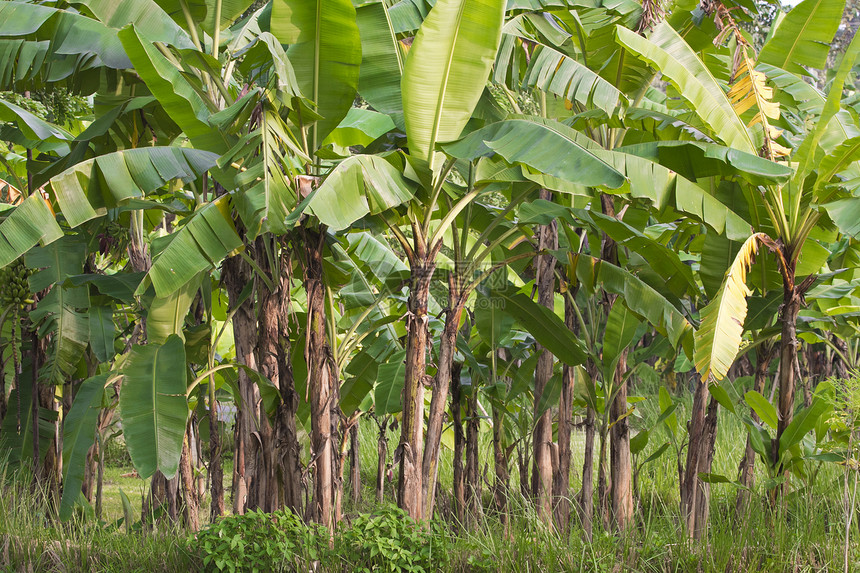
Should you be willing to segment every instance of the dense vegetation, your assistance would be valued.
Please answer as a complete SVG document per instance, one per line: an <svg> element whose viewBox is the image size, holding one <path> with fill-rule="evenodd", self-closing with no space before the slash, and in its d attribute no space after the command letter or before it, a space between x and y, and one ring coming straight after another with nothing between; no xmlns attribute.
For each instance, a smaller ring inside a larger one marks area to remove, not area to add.
<svg viewBox="0 0 860 573"><path fill-rule="evenodd" d="M843 0L805 0L789 11L750 0L381 0L86 0L50 2L0 1L0 413L0 565L41 568L428 570L436 569L849 570L860 560L858 503L860 387L860 126L856 70L860 41L845 25L857 10ZM118 490L120 516L105 510L105 478L120 451L146 490L139 500Z"/></svg>

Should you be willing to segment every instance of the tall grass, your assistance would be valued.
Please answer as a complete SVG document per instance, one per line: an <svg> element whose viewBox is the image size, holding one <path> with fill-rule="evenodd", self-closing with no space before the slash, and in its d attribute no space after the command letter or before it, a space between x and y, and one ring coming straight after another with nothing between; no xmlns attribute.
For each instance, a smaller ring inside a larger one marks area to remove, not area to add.
<svg viewBox="0 0 860 573"><path fill-rule="evenodd" d="M516 463L511 464L508 526L489 510L464 525L450 524L442 535L448 551L447 568L454 571L569 571L716 572L841 571L844 515L841 502L842 468L822 462L814 480L806 484L794 479L792 492L772 507L764 488L765 476L761 464L745 515L735 516L736 485L712 484L710 527L706 539L690 542L680 524L677 458L671 447L663 456L641 468L635 526L623 534L603 529L597 518L592 542L587 542L575 517L570 531L561 533L540 523L531 501L520 496ZM29 476L11 472L0 462L0 568L40 571L188 571L197 563L184 547L185 533L162 524L155 529L136 528L129 534L119 523L99 523L81 513L68 524L60 524L50 516L45 492L33 486ZM344 529L360 514L376 508L374 492L377 455L377 426L369 421L362 422L360 434L362 501L356 505L346 501ZM736 416L720 411L713 472L734 479L746 439L746 430ZM652 398L638 404L633 430L649 428L658 415ZM575 437L570 491L579 490L582 459L582 435ZM307 571L350 571L348 555L331 562L309 563ZM452 453L445 448L439 465L442 489L450 490ZM850 547L850 560L860 572L860 535L854 529ZM658 430L636 461L644 460L666 440ZM481 433L482 460L491 460L490 433ZM386 481L386 502L393 501L395 470ZM397 430L389 430L389 464L399 436ZM677 411L679 421L685 419L691 404L683 399ZM484 488L485 506L491 505L489 488ZM491 465L487 470L487 480L493 481Z"/></svg>

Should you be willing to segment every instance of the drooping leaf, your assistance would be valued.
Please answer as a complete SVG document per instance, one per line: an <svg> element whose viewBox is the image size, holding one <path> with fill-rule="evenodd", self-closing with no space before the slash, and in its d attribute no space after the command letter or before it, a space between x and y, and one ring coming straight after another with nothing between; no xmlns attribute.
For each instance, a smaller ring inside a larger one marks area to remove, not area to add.
<svg viewBox="0 0 860 573"><path fill-rule="evenodd" d="M651 65L678 89L678 93L691 104L695 112L727 146L755 155L756 148L743 122L739 119L725 93L712 74L702 61L682 37L665 20L656 25L647 39L620 25L616 28L618 41L631 52Z"/></svg>
<svg viewBox="0 0 860 573"><path fill-rule="evenodd" d="M310 200L308 206L319 219L333 230L341 230L368 214L377 214L387 209L401 204L411 199L414 192L399 171L382 158L370 155L357 155L348 158L339 164L327 177Z"/></svg>
<svg viewBox="0 0 860 573"><path fill-rule="evenodd" d="M215 165L218 156L211 152L179 147L147 147L114 152L81 162L52 178L51 185L62 213L71 226L75 227L91 219L104 214L106 208L112 208L133 198L139 198L160 188L172 180L193 181Z"/></svg>
<svg viewBox="0 0 860 573"><path fill-rule="evenodd" d="M374 411L377 416L397 413L402 411L401 394L405 380L405 349L394 353L384 363L379 365L376 383L374 389Z"/></svg>
<svg viewBox="0 0 860 573"><path fill-rule="evenodd" d="M94 443L99 411L109 374L102 374L84 380L76 392L73 404L63 421L63 491L60 503L60 519L64 521L69 519L80 494L85 475L85 467L89 450Z"/></svg>
<svg viewBox="0 0 860 573"><path fill-rule="evenodd" d="M622 304L617 301L610 310L607 320L603 340L602 355L604 379L608 380L612 378L623 353L631 343L636 330L640 323L639 318Z"/></svg>
<svg viewBox="0 0 860 573"><path fill-rule="evenodd" d="M17 206L5 219L0 225L0 267L4 267L16 260L22 255L39 243L44 246L63 237L63 233L56 221L50 206L40 193L34 193Z"/></svg>
<svg viewBox="0 0 860 573"><path fill-rule="evenodd" d="M717 380L724 378L732 364L739 349L743 332L743 326L747 311L746 297L752 293L746 284L746 276L752 264L760 242L765 235L759 233L751 236L742 246L727 273L720 292L702 311L702 322L695 338L695 362L697 370L705 382L711 375Z"/></svg>
<svg viewBox="0 0 860 573"><path fill-rule="evenodd" d="M571 128L559 123L538 118L515 118L492 124L473 132L458 142L444 146L445 151L454 157L471 161L497 153L508 162L526 165L542 173L585 186L604 186L617 189L624 181L624 176L607 162L582 146Z"/></svg>
<svg viewBox="0 0 860 573"><path fill-rule="evenodd" d="M571 366L583 364L587 358L579 341L565 325L563 321L549 309L535 302L524 294L518 293L513 295L503 294L499 295L504 303L504 311L514 317L519 324L540 344L561 361Z"/></svg>
<svg viewBox="0 0 860 573"><path fill-rule="evenodd" d="M171 479L177 472L185 433L188 410L185 395L187 387L185 351L182 339L176 335L172 335L162 344L150 343L133 347L122 367L123 380L120 401L124 436L133 463L141 477L146 478L158 470Z"/></svg>
<svg viewBox="0 0 860 573"><path fill-rule="evenodd" d="M242 246L242 242L235 229L229 210L228 195L225 195L196 211L184 224L166 238L167 243L153 257L153 263L145 279L138 288L138 293L151 281L158 297L166 297L186 285L201 272L213 268L227 255Z"/></svg>
<svg viewBox="0 0 860 573"><path fill-rule="evenodd" d="M575 101L588 109L595 107L602 110L611 116L621 115L629 104L629 100L620 90L578 61L548 46L540 46L536 54L532 55L523 83L524 85L536 87L547 93L551 93L570 101Z"/></svg>

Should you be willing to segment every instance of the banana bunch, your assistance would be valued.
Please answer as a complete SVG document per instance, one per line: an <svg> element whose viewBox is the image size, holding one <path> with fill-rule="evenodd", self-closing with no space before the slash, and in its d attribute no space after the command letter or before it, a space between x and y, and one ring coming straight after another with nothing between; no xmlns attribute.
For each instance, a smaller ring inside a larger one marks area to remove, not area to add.
<svg viewBox="0 0 860 573"><path fill-rule="evenodd" d="M25 266L23 260L19 259L13 263L1 269L0 270L0 307L4 308L11 304L16 304L18 309L23 309L26 304L32 304L34 301L31 294L28 279L33 272Z"/></svg>

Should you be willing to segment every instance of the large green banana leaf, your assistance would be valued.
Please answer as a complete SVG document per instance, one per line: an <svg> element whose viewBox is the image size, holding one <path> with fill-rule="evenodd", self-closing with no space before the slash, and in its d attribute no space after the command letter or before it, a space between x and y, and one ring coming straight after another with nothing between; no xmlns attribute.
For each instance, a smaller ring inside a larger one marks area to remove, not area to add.
<svg viewBox="0 0 860 573"><path fill-rule="evenodd" d="M384 2L362 5L356 9L357 24L359 29L362 49L362 60L360 70L358 89L359 94L376 110L389 115L400 129L405 129L401 89L401 78L403 71L401 50L391 27L391 21Z"/></svg>
<svg viewBox="0 0 860 573"><path fill-rule="evenodd" d="M147 312L146 330L148 341L158 344L163 344L172 334L184 339L183 331L187 314L199 288L201 280L204 275L202 273L177 290L163 297L157 297L143 301Z"/></svg>
<svg viewBox="0 0 860 573"><path fill-rule="evenodd" d="M316 151L322 142L346 115L352 105L358 86L361 61L361 45L354 6L350 0L272 0L271 33L283 43L290 45L287 54L295 70L302 94L316 104L318 114L324 118L311 125L310 140L311 152Z"/></svg>
<svg viewBox="0 0 860 573"><path fill-rule="evenodd" d="M742 178L754 185L764 185L787 182L793 173L792 169L787 164L774 162L754 154L741 151L717 144L694 141L656 141L620 147L615 151L640 156L661 164L692 181L713 176L733 176Z"/></svg>
<svg viewBox="0 0 860 573"><path fill-rule="evenodd" d="M74 227L105 213L105 208L111 208L128 199L143 196L163 186L171 180L193 181L216 164L217 156L211 152L179 147L147 147L114 152L81 162L52 178L51 185L61 210L70 226Z"/></svg>
<svg viewBox="0 0 860 573"><path fill-rule="evenodd" d="M136 72L159 102L170 117L189 137L196 148L224 154L231 146L227 138L220 130L214 129L209 123L212 112L203 98L183 75L183 73L155 47L150 39L139 32L134 25L129 25L118 31L118 36Z"/></svg>
<svg viewBox="0 0 860 573"><path fill-rule="evenodd" d="M401 394L405 380L405 349L394 352L384 363L378 365L376 381L374 385L374 411L377 416L382 416L386 414L394 414L402 411Z"/></svg>
<svg viewBox="0 0 860 573"><path fill-rule="evenodd" d="M623 351L629 346L632 341L640 322L639 318L620 301L616 301L609 312L604 333L602 351L602 365L605 380L612 380Z"/></svg>
<svg viewBox="0 0 860 573"><path fill-rule="evenodd" d="M49 123L41 119L29 112L13 104L0 99L0 121L11 123L15 123L23 136L31 141L41 143L67 143L74 139L72 135L60 127Z"/></svg>
<svg viewBox="0 0 860 573"><path fill-rule="evenodd" d="M51 57L67 55L84 56L80 61L86 61L86 56L95 56L101 61L89 63L92 68L102 64L110 68L121 69L130 67L130 62L124 51L115 31L98 21L75 11L63 10L42 4L14 1L5 1L0 4L0 37L26 37L54 44L44 52L38 51L46 56L50 53ZM72 68L64 75L69 75L74 72L74 64L79 60L75 58L70 61ZM63 73L54 73L55 76L63 77ZM62 66L55 66L59 72Z"/></svg>
<svg viewBox="0 0 860 573"><path fill-rule="evenodd" d="M603 186L616 189L624 183L624 176L611 165L584 147L570 128L555 121L524 117L511 119L489 125L469 134L460 141L444 146L444 150L455 158L473 161L480 157L496 153L510 163L518 163L566 181L590 187Z"/></svg>
<svg viewBox="0 0 860 573"><path fill-rule="evenodd" d="M677 347L684 335L692 332L692 327L683 314L655 289L628 271L597 258L579 254L576 261L576 271L577 279L586 285L591 293L600 288L622 297L628 308L645 318L659 332L667 337L672 345Z"/></svg>
<svg viewBox="0 0 860 573"><path fill-rule="evenodd" d="M814 170L816 161L821 159L820 144L826 134L835 131L840 131L839 126L831 129L831 124L840 112L844 85L860 54L860 35L855 35L845 52L839 67L831 82L827 97L820 116L812 129L791 157L798 165L792 183L796 189L802 189L806 178Z"/></svg>
<svg viewBox="0 0 860 573"><path fill-rule="evenodd" d="M102 374L84 380L76 392L74 402L63 421L63 491L60 503L60 519L66 521L72 516L72 512L81 494L81 489L85 475L85 469L88 453L94 442L100 408L109 374Z"/></svg>
<svg viewBox="0 0 860 573"><path fill-rule="evenodd" d="M63 237L63 231L56 222L54 214L45 199L38 193L34 193L17 206L5 219L0 225L0 267L4 267L17 259L38 243L46 245Z"/></svg>
<svg viewBox="0 0 860 573"><path fill-rule="evenodd" d="M176 24L164 10L153 0L123 0L119 2L112 0L78 0L77 3L82 4L90 9L97 19L110 28L119 29L129 24L133 24L138 31L152 41L172 45L178 48L194 48L194 44L188 34Z"/></svg>
<svg viewBox="0 0 860 573"><path fill-rule="evenodd" d="M151 282L158 297L165 297L180 289L194 279L200 272L214 268L228 254L242 246L242 241L235 229L229 208L228 195L224 196L207 204L196 211L179 227L172 233L153 245L153 263L145 279L138 288L138 293L142 293Z"/></svg>
<svg viewBox="0 0 860 573"><path fill-rule="evenodd" d="M209 36L213 35L220 8L220 18L218 25L220 31L229 26L253 4L253 0L155 0L156 4L174 20L181 28L188 29L189 23L185 16L183 8L184 4L195 26L199 25Z"/></svg>
<svg viewBox="0 0 860 573"><path fill-rule="evenodd" d="M542 46L536 55L532 56L523 84L536 87L544 91L578 103L589 110L595 107L604 111L611 116L622 115L629 104L628 98L614 86L584 65L564 54L548 46Z"/></svg>
<svg viewBox="0 0 860 573"><path fill-rule="evenodd" d="M355 155L341 162L327 177L310 200L308 206L320 221L334 230L341 230L368 214L376 214L410 200L415 193L400 172L384 159L370 155Z"/></svg>
<svg viewBox="0 0 860 573"><path fill-rule="evenodd" d="M839 27L846 0L805 0L792 8L781 21L771 37L762 48L758 57L758 62L772 65L800 76L808 75L805 67L820 69L824 68L833 38Z"/></svg>
<svg viewBox="0 0 860 573"><path fill-rule="evenodd" d="M572 366L585 363L587 357L579 341L565 325L563 321L551 310L535 302L523 293L510 294L512 295L500 294L501 298L504 302L504 311L514 317L519 324L540 344L557 358L566 364Z"/></svg>
<svg viewBox="0 0 860 573"><path fill-rule="evenodd" d="M178 335L172 335L163 344L149 343L145 345L135 345L129 353L121 371L123 378L119 405L122 417L123 433L133 464L142 478L150 477L157 469L170 479L177 473L189 409L186 401L187 379L187 369L184 343Z"/></svg>
<svg viewBox="0 0 860 573"><path fill-rule="evenodd" d="M622 26L615 28L619 43L663 74L664 78L673 83L681 96L689 102L695 112L720 140L730 147L755 155L756 148L745 125L735 112L725 92L709 70L685 41L666 21L657 24L647 39Z"/></svg>
<svg viewBox="0 0 860 573"><path fill-rule="evenodd" d="M504 0L438 0L423 23L412 45L406 62L401 86L408 144L412 154L433 163L433 155L436 144L452 141L459 138L483 92L500 41L505 5Z"/></svg>
<svg viewBox="0 0 860 573"><path fill-rule="evenodd" d="M35 248L26 255L25 262L32 269L38 269L29 279L30 288L34 293L51 288L30 314L31 321L38 325L39 336L50 340L47 358L39 376L49 384L62 385L75 371L89 342L89 325L87 315L78 309L85 309L89 304L86 287L63 286L67 278L82 273L86 254L86 244L80 236L69 235L44 247Z"/></svg>

